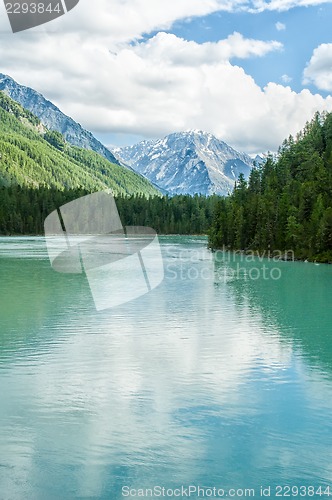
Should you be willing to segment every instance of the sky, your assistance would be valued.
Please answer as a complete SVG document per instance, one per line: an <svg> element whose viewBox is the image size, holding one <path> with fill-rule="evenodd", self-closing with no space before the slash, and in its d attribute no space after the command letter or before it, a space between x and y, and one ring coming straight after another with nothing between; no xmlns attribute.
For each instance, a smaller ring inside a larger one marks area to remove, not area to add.
<svg viewBox="0 0 332 500"><path fill-rule="evenodd" d="M22 84L34 88L93 133L107 145L127 145L146 139L160 138L172 132L197 129L212 133L237 149L252 154L275 150L289 134L295 135L317 111L332 111L332 0L98 0L94 2L82 0L71 12L43 26L12 35L3 3L0 4L0 72L7 74Z"/></svg>

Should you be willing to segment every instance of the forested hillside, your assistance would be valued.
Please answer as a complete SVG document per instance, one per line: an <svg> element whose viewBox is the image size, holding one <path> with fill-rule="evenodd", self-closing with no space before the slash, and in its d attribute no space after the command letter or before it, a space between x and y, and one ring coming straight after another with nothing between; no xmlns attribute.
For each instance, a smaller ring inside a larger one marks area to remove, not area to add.
<svg viewBox="0 0 332 500"><path fill-rule="evenodd" d="M314 118L296 138L289 137L280 148L277 158L269 157L263 166L253 169L248 182L240 178L232 195L219 201L210 234L209 243L212 248L248 249L260 251L273 250L292 250L297 258L328 262L332 262L332 114L317 114Z"/></svg>
<svg viewBox="0 0 332 500"><path fill-rule="evenodd" d="M60 132L70 145L85 149L94 151L112 163L119 164L118 160L114 156L107 148L94 137L92 133L84 129L81 125L65 114L51 102L38 92L33 89L20 84L7 75L0 73L0 90L24 108L28 110L36 116L44 126L50 130Z"/></svg>
<svg viewBox="0 0 332 500"><path fill-rule="evenodd" d="M111 163L103 157L94 152L70 146L64 139L60 133L47 130L34 115L9 98L4 93L0 91L0 186L43 187L62 189L72 189L82 187L91 191L110 188L116 193L128 194L141 193L148 195L158 194L157 190L146 179L126 168Z"/></svg>
<svg viewBox="0 0 332 500"><path fill-rule="evenodd" d="M34 115L0 92L0 235L21 234L43 234L44 220L52 211L70 201L95 191L111 188L117 198L117 205L124 225L148 225L156 229L159 233L206 234L211 224L217 197L207 198L200 196L161 197L159 192L145 179L132 171L118 165L113 164L95 152L70 146L59 132L47 130Z"/></svg>
<svg viewBox="0 0 332 500"><path fill-rule="evenodd" d="M217 196L211 197L182 195L171 198L158 196L148 197L143 195L135 196L120 195L115 199L123 225L151 226L159 233L168 234L206 234L211 225L216 204L219 198ZM42 188L36 189L17 186L10 187L0 187L0 235L39 234L44 234L44 220L52 211L68 202L79 198L91 192L83 189L61 190L53 188Z"/></svg>

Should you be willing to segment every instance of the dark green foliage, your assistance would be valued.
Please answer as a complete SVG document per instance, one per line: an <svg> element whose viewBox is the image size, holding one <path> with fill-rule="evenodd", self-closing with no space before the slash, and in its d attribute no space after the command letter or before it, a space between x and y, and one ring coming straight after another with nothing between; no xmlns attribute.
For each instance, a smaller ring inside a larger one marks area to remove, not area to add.
<svg viewBox="0 0 332 500"><path fill-rule="evenodd" d="M206 197L198 195L193 196L187 195L179 195L172 197L153 197L147 198L143 196L136 196L126 197L122 196L117 198L117 206L124 225L133 226L148 226L153 227L159 234L206 234L211 224L216 203L220 198L216 196Z"/></svg>
<svg viewBox="0 0 332 500"><path fill-rule="evenodd" d="M40 120L34 115L29 111L25 109L6 95L4 92L0 91L0 107L7 112L23 122L29 122L31 125L36 126L40 125Z"/></svg>
<svg viewBox="0 0 332 500"><path fill-rule="evenodd" d="M44 139L50 144L57 149L61 151L64 151L66 143L64 138L60 132L48 130L44 135Z"/></svg>
<svg viewBox="0 0 332 500"><path fill-rule="evenodd" d="M314 118L296 138L290 137L281 146L276 160L269 156L262 167L253 169L247 184L242 177L237 184L232 195L227 199L221 201L216 211L208 240L211 248L223 248L264 251L269 250L292 250L297 258L328 262L332 261L332 114L322 114L317 113Z"/></svg>
<svg viewBox="0 0 332 500"><path fill-rule="evenodd" d="M188 196L177 196L172 198L155 196L150 198L143 195L137 195L127 196L121 195L116 198L117 205L122 222L124 226L151 226L159 233L168 234L206 234L211 223L218 197ZM53 188L40 187L36 189L17 186L0 187L0 235L23 234L43 234L44 219L54 210L71 201L79 198L91 192L84 189L60 190Z"/></svg>

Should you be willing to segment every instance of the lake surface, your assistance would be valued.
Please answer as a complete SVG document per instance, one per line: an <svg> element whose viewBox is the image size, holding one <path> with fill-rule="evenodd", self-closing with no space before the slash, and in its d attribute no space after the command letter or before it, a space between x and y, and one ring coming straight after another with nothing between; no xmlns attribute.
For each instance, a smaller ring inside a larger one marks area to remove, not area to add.
<svg viewBox="0 0 332 500"><path fill-rule="evenodd" d="M206 248L206 239L198 237L161 237L165 268L165 281L152 292L124 305L101 312L96 312L86 278L82 275L61 275L51 269L43 238L0 238L0 500L122 499L129 489L152 488L159 485L169 489L192 485L208 488L238 489L255 488L255 498L260 498L260 487L272 486L271 497L276 499L275 488L280 485L325 487L332 484L332 266L305 263L261 261L249 262L229 254L212 255ZM316 493L304 497L327 498Z"/></svg>

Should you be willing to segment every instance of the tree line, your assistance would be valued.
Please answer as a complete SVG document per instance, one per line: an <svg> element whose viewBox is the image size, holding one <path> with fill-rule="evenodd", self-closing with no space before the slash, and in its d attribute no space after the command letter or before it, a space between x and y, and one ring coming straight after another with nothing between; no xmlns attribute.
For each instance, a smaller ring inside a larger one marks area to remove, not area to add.
<svg viewBox="0 0 332 500"><path fill-rule="evenodd" d="M252 170L248 182L241 176L236 184L233 194L227 198L219 200L209 235L209 246L214 249L225 247L232 249L267 251L292 251L298 259L305 259L323 262L332 262L332 113L318 113L295 138L291 136L283 142L276 156L269 155L265 163L259 167Z"/></svg>
<svg viewBox="0 0 332 500"><path fill-rule="evenodd" d="M147 197L143 195L117 195L116 200L117 207L124 226L149 226L153 228L160 234L207 234L213 220L216 204L220 198L216 195L211 197L182 195L171 197L166 196L162 197L158 196ZM82 188L61 190L54 188L40 187L36 189L14 185L8 187L0 186L0 235L42 235L44 231L44 221L51 212L69 202L91 193L91 190L81 189Z"/></svg>

